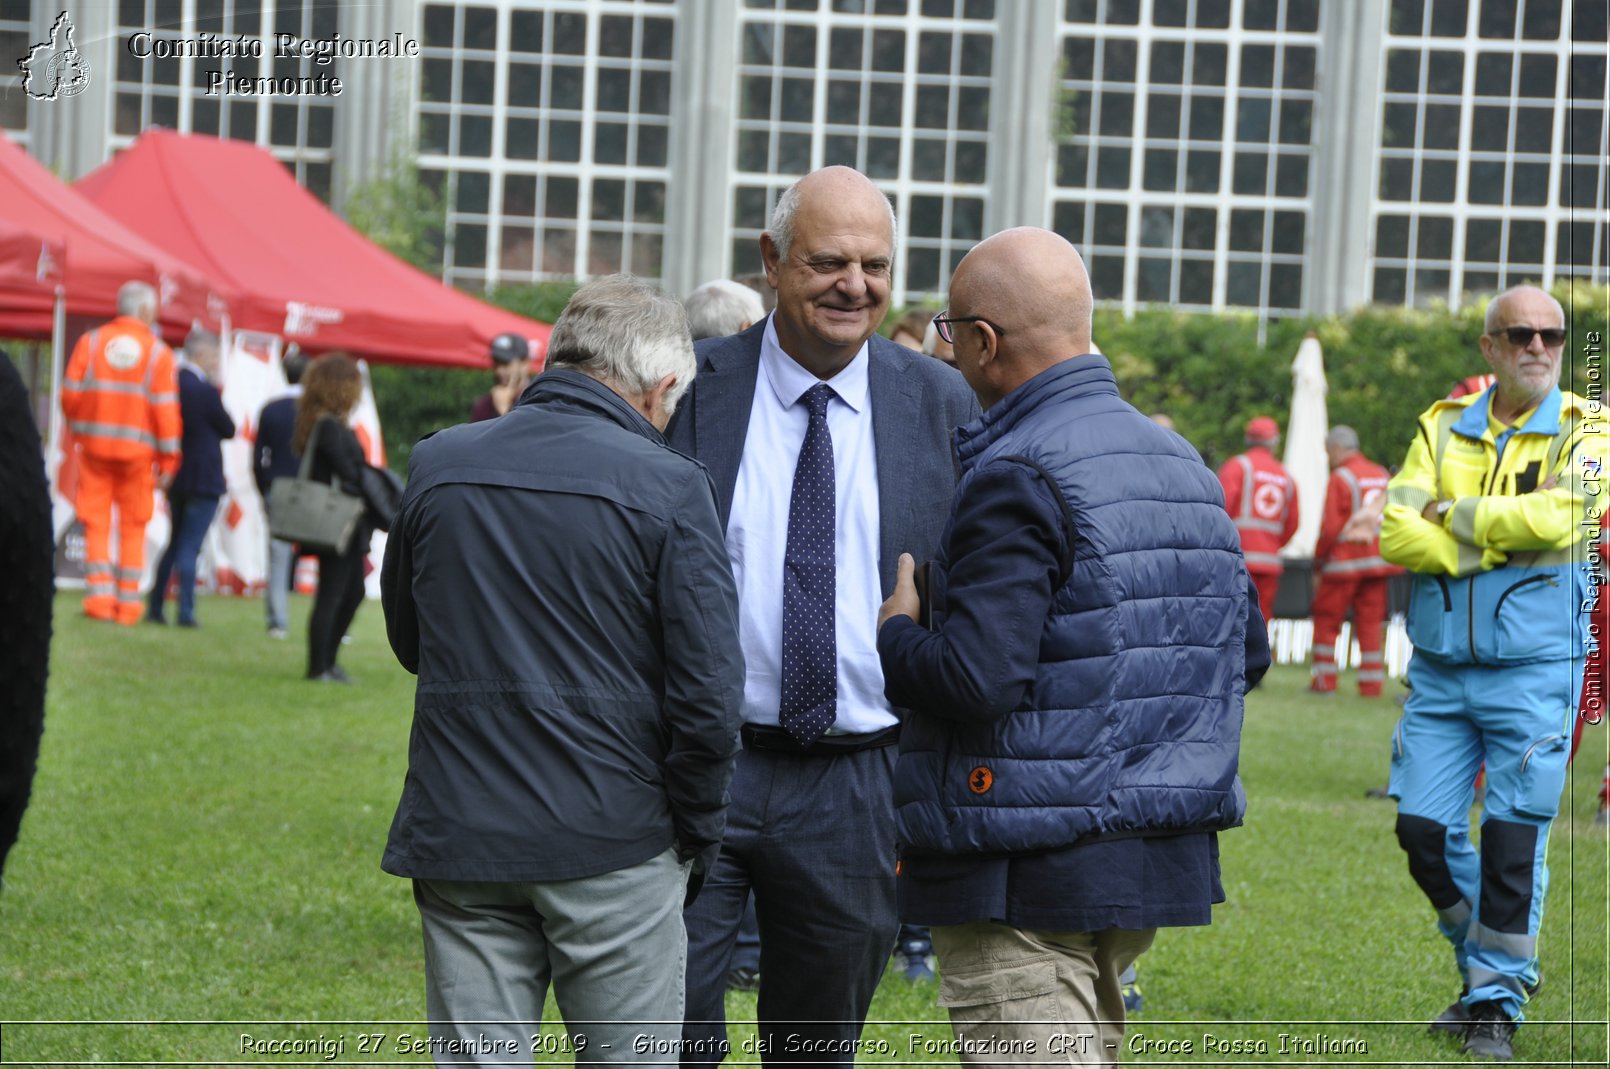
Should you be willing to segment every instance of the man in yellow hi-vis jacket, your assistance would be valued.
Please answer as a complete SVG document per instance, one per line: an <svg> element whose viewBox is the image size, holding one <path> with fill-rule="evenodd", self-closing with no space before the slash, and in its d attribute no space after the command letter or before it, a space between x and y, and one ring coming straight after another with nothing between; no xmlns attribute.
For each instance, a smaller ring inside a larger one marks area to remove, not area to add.
<svg viewBox="0 0 1610 1069"><path fill-rule="evenodd" d="M1416 649L1409 670L1410 696L1393 740L1390 792L1400 802L1396 831L1412 876L1431 901L1442 933L1452 942L1465 990L1431 1028L1463 1036L1467 1052L1508 1061L1521 1008L1538 983L1536 944L1547 881L1545 843L1561 797L1587 630L1583 613L1589 550L1599 523L1597 500L1605 429L1601 410L1558 386L1566 334L1562 306L1544 291L1522 285L1492 299L1479 344L1498 380L1483 393L1434 403L1424 414L1400 473L1390 482L1381 538L1382 556L1413 571L1408 633ZM1485 760L1487 780L1479 855L1467 838L1474 777Z"/></svg>

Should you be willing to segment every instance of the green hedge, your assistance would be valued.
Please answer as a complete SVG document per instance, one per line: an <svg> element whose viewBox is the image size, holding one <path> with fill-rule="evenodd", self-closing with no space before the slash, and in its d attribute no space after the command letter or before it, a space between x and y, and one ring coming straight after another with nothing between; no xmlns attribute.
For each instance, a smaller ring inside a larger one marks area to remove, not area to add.
<svg viewBox="0 0 1610 1069"><path fill-rule="evenodd" d="M1292 390L1290 366L1305 332L1315 331L1324 350L1330 423L1352 425L1359 433L1364 452L1385 465L1401 462L1420 412L1464 377L1488 370L1477 345L1485 303L1458 309L1365 308L1342 316L1271 321L1261 346L1255 316L1186 314L1160 309L1142 310L1126 320L1117 309L1097 309L1094 335L1113 363L1124 396L1144 412L1168 412L1178 429L1215 466L1241 449L1243 426L1252 415L1272 414L1285 428ZM465 420L475 399L490 387L490 371L454 371L374 366L374 385L392 467L404 472L413 443L429 432ZM1565 387L1588 394L1586 339L1595 330L1602 340L1609 331L1610 289L1579 284L1554 289L1567 311L1571 364L1561 378ZM494 304L546 322L554 321L577 285L571 281L499 288L490 296Z"/></svg>

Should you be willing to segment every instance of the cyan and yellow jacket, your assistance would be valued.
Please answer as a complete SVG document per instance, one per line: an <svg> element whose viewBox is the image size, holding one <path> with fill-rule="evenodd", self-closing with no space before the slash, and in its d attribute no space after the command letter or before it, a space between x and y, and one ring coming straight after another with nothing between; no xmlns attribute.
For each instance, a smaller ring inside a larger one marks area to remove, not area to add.
<svg viewBox="0 0 1610 1069"><path fill-rule="evenodd" d="M1584 613L1591 543L1597 536L1605 500L1602 470L1607 425L1602 406L1592 411L1583 397L1555 388L1522 424L1495 435L1488 424L1493 387L1479 394L1434 403L1422 416L1401 472L1390 481L1380 543L1383 557L1414 572L1407 627L1416 652L1452 664L1515 664L1582 656L1586 647L1588 617ZM1439 524L1422 517L1425 505L1446 498L1455 502Z"/></svg>

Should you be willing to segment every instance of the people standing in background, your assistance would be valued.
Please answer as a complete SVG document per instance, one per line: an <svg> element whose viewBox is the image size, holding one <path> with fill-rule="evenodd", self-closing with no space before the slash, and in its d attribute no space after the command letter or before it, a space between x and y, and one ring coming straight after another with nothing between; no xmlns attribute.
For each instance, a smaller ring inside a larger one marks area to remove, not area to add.
<svg viewBox="0 0 1610 1069"><path fill-rule="evenodd" d="M182 430L175 359L171 350L152 330L158 311L157 291L146 283L131 280L120 288L117 299L118 317L79 338L66 370L61 391L62 408L80 460L79 488L75 507L84 526L86 595L82 606L86 616L130 626L138 623L144 610L139 589L145 562L145 528L152 514L154 489L167 489L179 467ZM118 562L114 574L111 553L113 504L117 507Z"/></svg>
<svg viewBox="0 0 1610 1069"><path fill-rule="evenodd" d="M195 593L198 557L222 496L227 492L220 442L234 437L236 426L222 404L219 376L221 357L219 336L203 330L192 330L186 339L178 375L183 436L181 466L166 493L171 521L169 542L159 562L147 604L146 622L167 625L164 609L170 577L178 574L177 623L179 627L196 628Z"/></svg>
<svg viewBox="0 0 1610 1069"><path fill-rule="evenodd" d="M288 384L284 392L264 405L259 415L254 450L254 478L268 515L271 483L279 477L294 478L298 472L300 458L294 447L297 406L302 390L300 383L309 361L295 342L289 343L280 363ZM265 602L267 631L270 638L284 640L289 634L289 593L294 583L295 548L292 543L274 538L268 532L268 563Z"/></svg>
<svg viewBox="0 0 1610 1069"><path fill-rule="evenodd" d="M495 383L489 392L477 399L473 406L470 421L477 422L495 418L504 414L515 404L529 382L530 362L530 347L527 339L511 332L494 336L490 344L489 355L494 365Z"/></svg>
<svg viewBox="0 0 1610 1069"><path fill-rule="evenodd" d="M1384 683L1383 636L1386 616L1388 579L1402 570L1380 557L1379 534L1390 476L1386 469L1361 454L1357 432L1345 425L1337 425L1326 434L1325 445L1331 471L1313 564L1319 580L1311 611L1313 626L1313 664L1310 691L1317 694L1333 694L1337 686L1336 640L1349 608L1353 616L1353 634L1361 648L1357 684L1360 697L1380 697Z"/></svg>
<svg viewBox="0 0 1610 1069"><path fill-rule="evenodd" d="M302 394L299 400L293 448L298 455L311 452L309 479L328 483L334 474L344 492L362 498L365 454L348 421L362 394L362 378L356 362L343 353L329 353L315 360L304 376ZM364 596L364 564L374 529L366 509L344 553L322 552L317 555L319 566L317 591L309 622L307 680L346 684L354 682L336 662L341 643Z"/></svg>
<svg viewBox="0 0 1610 1069"><path fill-rule="evenodd" d="M1227 461L1218 471L1227 509L1240 533L1247 569L1257 586L1261 615L1270 622L1284 564L1279 552L1295 533L1299 523L1299 508L1294 480L1273 453L1280 443L1280 428L1273 418L1259 415L1248 422L1245 431L1246 450Z"/></svg>

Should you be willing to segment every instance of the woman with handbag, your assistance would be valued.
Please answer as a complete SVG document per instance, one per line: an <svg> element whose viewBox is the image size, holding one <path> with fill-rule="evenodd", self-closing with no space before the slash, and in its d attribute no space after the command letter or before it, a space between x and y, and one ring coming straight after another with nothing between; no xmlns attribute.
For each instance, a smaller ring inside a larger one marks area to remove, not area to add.
<svg viewBox="0 0 1610 1069"><path fill-rule="evenodd" d="M329 353L314 361L303 377L303 392L299 399L294 444L298 452L310 456L308 478L326 483L335 477L346 494L363 498L363 474L366 464L363 449L347 422L361 395L363 381L356 363L344 353ZM343 551L318 551L319 582L309 622L307 678L318 682L352 683L336 661L340 643L364 597L364 561L375 528L366 509Z"/></svg>

